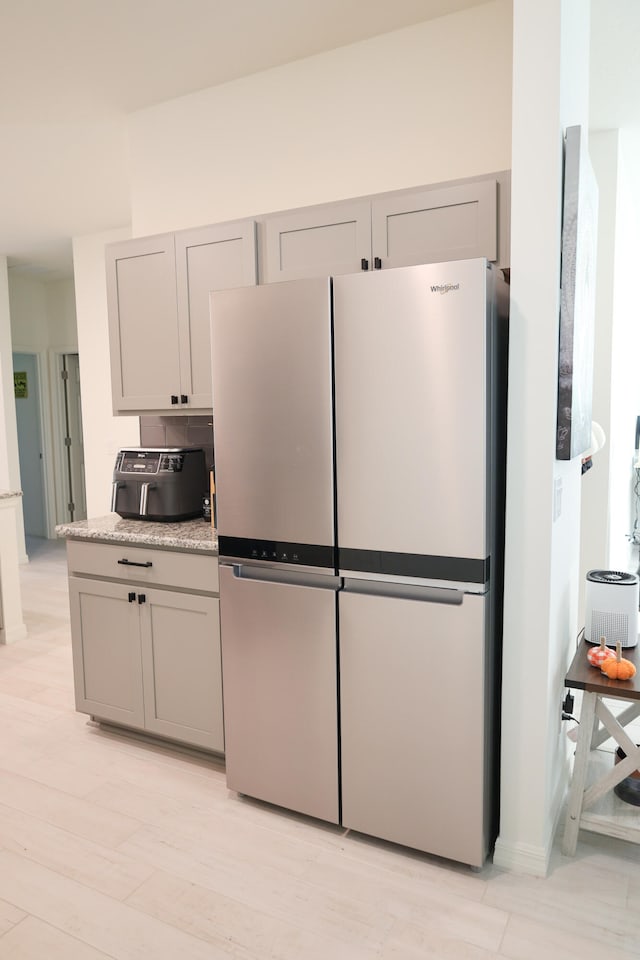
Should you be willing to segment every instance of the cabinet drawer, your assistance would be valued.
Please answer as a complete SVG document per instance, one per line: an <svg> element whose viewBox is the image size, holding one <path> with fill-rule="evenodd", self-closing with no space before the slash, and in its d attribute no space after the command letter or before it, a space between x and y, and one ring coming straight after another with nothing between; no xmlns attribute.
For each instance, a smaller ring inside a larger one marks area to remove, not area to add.
<svg viewBox="0 0 640 960"><path fill-rule="evenodd" d="M126 544L111 544L84 542L67 540L67 561L70 574L100 577L106 579L145 583L156 586L164 585L174 588L209 593L218 593L218 559L215 555L182 553Z"/></svg>

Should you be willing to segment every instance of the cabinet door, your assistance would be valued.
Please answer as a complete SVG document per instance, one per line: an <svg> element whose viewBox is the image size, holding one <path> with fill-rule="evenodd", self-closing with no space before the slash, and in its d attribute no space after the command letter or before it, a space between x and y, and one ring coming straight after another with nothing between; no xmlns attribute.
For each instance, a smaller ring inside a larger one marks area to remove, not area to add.
<svg viewBox="0 0 640 960"><path fill-rule="evenodd" d="M69 587L76 708L81 712L129 726L142 728L144 724L143 692L138 603L129 601L130 590L127 585L73 577L69 577Z"/></svg>
<svg viewBox="0 0 640 960"><path fill-rule="evenodd" d="M261 279L266 282L349 273L361 270L363 259L371 268L371 207L369 199L307 208L302 210L266 218L264 225L265 245L264 260L261 266Z"/></svg>
<svg viewBox="0 0 640 960"><path fill-rule="evenodd" d="M219 752L224 750L219 619L219 603L218 598L176 593L172 591L149 590L144 592L146 602L140 605L145 707L145 728L151 732Z"/></svg>
<svg viewBox="0 0 640 960"><path fill-rule="evenodd" d="M493 262L497 257L497 186L495 180L482 180L404 194L377 198L372 201L372 250L374 258L379 258L382 267L406 266L423 263L484 257Z"/></svg>
<svg viewBox="0 0 640 960"><path fill-rule="evenodd" d="M107 292L110 340L113 406L115 413L135 411L171 409L171 396L180 397L180 368L177 313L174 242L173 233L107 245L106 252Z"/></svg>
<svg viewBox="0 0 640 960"><path fill-rule="evenodd" d="M186 403L190 409L210 409L212 405L209 293L214 290L252 285L257 282L255 221L239 221L179 232L175 236L178 319L180 332L181 390L182 407Z"/></svg>

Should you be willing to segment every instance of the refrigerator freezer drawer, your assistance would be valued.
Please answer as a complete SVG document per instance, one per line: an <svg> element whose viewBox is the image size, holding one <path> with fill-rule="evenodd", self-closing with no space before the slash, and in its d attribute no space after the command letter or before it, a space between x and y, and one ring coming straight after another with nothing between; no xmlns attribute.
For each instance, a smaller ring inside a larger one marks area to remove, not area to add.
<svg viewBox="0 0 640 960"><path fill-rule="evenodd" d="M221 622L226 768L229 789L336 824L339 820L336 624L336 589L318 589L304 585L244 578L230 566L220 565Z"/></svg>
<svg viewBox="0 0 640 960"><path fill-rule="evenodd" d="M342 592L339 604L342 773L342 820L345 827L478 867L486 858L490 815L488 766L491 758L490 705L485 687L490 667L484 646L489 597L465 596L462 605Z"/></svg>

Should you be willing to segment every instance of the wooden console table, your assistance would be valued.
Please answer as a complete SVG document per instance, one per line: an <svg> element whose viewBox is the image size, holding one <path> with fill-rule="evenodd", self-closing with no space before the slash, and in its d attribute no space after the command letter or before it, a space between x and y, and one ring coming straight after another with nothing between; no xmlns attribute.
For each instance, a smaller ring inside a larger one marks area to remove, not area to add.
<svg viewBox="0 0 640 960"><path fill-rule="evenodd" d="M583 640L579 645L565 679L565 687L583 691L583 696L573 773L569 791L566 822L562 849L564 854L575 855L579 828L640 843L640 807L618 800L618 807L624 810L620 817L610 810L605 812L593 809L615 786L640 767L640 749L627 734L624 727L640 715L640 655L637 647L622 650L622 656L635 664L638 673L630 680L622 681L610 680L587 661L587 653L592 646ZM627 756L616 764L612 755L610 769L589 785L588 781L593 752L611 736ZM605 698L628 701L628 705L616 717L604 702Z"/></svg>

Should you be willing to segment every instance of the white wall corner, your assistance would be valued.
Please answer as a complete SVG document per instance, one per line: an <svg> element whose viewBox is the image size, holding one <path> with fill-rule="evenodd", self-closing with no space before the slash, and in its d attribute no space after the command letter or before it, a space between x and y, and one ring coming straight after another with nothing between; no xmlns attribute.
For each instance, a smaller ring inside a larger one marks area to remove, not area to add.
<svg viewBox="0 0 640 960"><path fill-rule="evenodd" d="M105 243L130 238L130 229L124 229L73 238L76 308L81 379L81 398L84 444L87 515L95 518L109 513L111 484L116 453L120 447L139 444L139 418L131 416L113 416L112 406L105 264Z"/></svg>
<svg viewBox="0 0 640 960"><path fill-rule="evenodd" d="M551 840L541 846L518 841L508 841L497 838L493 858L493 862L495 866L517 873L541 877L545 877L548 873L551 855L552 845Z"/></svg>
<svg viewBox="0 0 640 960"><path fill-rule="evenodd" d="M560 691L576 633L580 499L579 458L562 464L555 460L562 183L562 140L565 126L588 123L587 87L582 82L588 67L589 7L573 0L514 1L512 153L512 257L506 546L501 783L501 824L493 862L511 869L542 875L547 872L558 811L567 788L566 759L559 735Z"/></svg>
<svg viewBox="0 0 640 960"><path fill-rule="evenodd" d="M548 820L548 825L539 844L521 841L513 841L498 837L494 848L493 862L495 866L517 873L545 878L552 869L555 839L558 831L564 829L563 815L566 808L565 803L566 793L569 776L568 762L558 779L550 807L551 814Z"/></svg>

